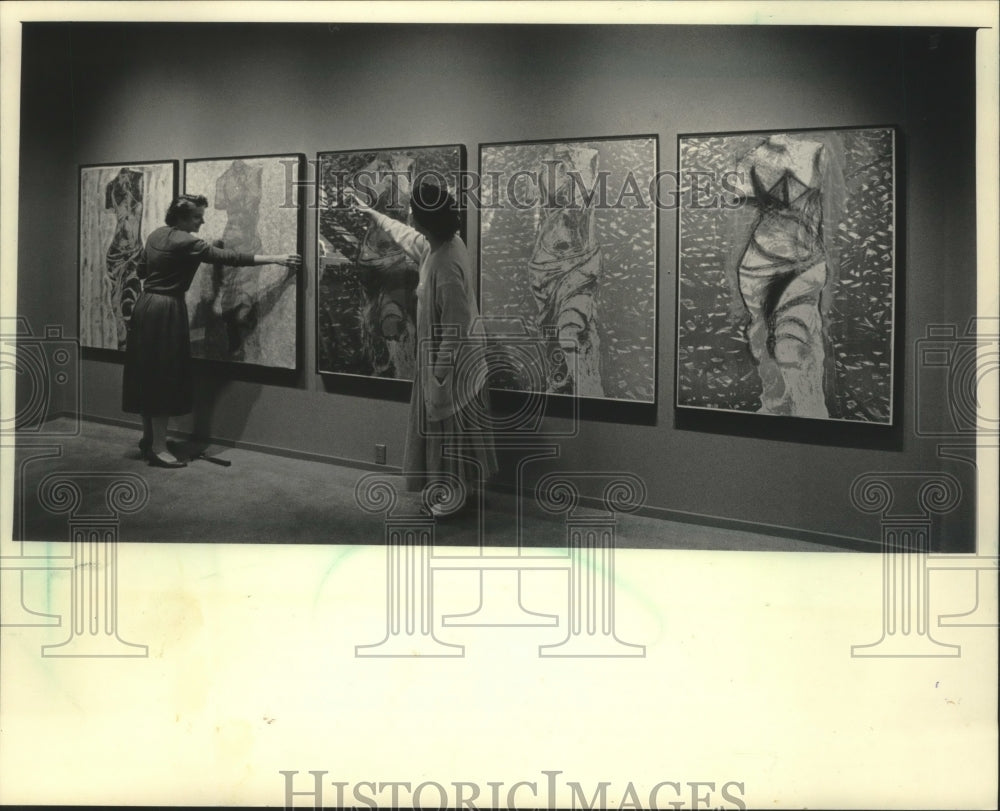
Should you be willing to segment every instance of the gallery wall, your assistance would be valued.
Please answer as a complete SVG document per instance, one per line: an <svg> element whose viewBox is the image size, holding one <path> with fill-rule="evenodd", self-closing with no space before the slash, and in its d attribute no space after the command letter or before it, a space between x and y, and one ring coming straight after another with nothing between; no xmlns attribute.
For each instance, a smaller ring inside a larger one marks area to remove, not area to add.
<svg viewBox="0 0 1000 811"><path fill-rule="evenodd" d="M917 418L945 421L947 407L939 392L920 387L915 344L931 324L964 324L975 309L974 33L963 30L627 26L181 25L39 24L24 27L21 136L18 309L33 325L58 324L77 334L77 180L81 164L301 152L313 160L320 151L461 142L475 170L479 143L657 133L660 169L677 168L677 134L895 124L899 134L899 181L897 425L868 432L830 425L768 423L769 417L678 419L673 406L677 212L659 212L658 367L657 408L638 419L610 409L585 409L577 437L562 442L561 459L532 467L533 476L552 470L630 470L645 479L649 505L662 515L761 531L791 529L820 540L878 539L878 518L852 509L849 492L856 476L871 471L945 471L957 477L965 493L961 505L941 522L937 534L945 549L970 549L974 536L974 469L966 463L938 459L935 440L916 437ZM375 443L387 444L389 466L400 466L406 419L405 393L353 386L315 374L315 215L306 214L302 298L303 363L296 375L275 380L200 370L195 413L175 425L209 437L356 463L372 463ZM91 355L83 361L81 412L98 419L134 421L120 410L121 362ZM477 256L475 211L469 223L470 251Z"/></svg>

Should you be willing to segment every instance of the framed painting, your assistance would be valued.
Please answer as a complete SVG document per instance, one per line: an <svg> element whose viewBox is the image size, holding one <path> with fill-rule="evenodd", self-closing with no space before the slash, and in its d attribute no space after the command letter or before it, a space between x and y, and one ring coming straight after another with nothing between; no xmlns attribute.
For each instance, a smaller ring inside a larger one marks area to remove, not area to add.
<svg viewBox="0 0 1000 811"><path fill-rule="evenodd" d="M317 171L319 200L317 230L317 372L413 381L416 364L416 292L418 269L387 234L366 215L342 204L341 190L350 187L371 198L373 209L405 222L412 188L423 180L446 186L455 198L465 166L465 150L461 144L329 152L318 153Z"/></svg>
<svg viewBox="0 0 1000 811"><path fill-rule="evenodd" d="M514 360L517 349L508 335L491 334L491 350L501 371L491 375L491 386L501 389L636 403L656 403L656 383L658 227L657 220L658 138L653 135L491 144L480 144L481 213L479 239L480 309L487 325L492 319L519 320L522 334L513 341L532 340L540 347L535 366ZM504 350L511 352L511 363L502 362Z"/></svg>
<svg viewBox="0 0 1000 811"><path fill-rule="evenodd" d="M298 368L298 312L299 278L296 270L277 265L238 268L201 264L186 295L189 318L192 358L282 369ZM302 212L298 195L305 159L300 153L185 160L184 167L184 193L204 195L208 200L205 221L197 236L219 247L254 254L302 253Z"/></svg>
<svg viewBox="0 0 1000 811"><path fill-rule="evenodd" d="M890 425L893 419L893 360L896 275L896 133L893 127L875 127L695 135L680 135L678 148L679 190L676 392L677 407Z"/></svg>
<svg viewBox="0 0 1000 811"><path fill-rule="evenodd" d="M135 303L142 289L137 270L146 237L150 232L163 225L167 209L177 193L177 160L85 165L79 169L79 237L78 256L79 278L79 339L82 347L124 352L128 323Z"/></svg>

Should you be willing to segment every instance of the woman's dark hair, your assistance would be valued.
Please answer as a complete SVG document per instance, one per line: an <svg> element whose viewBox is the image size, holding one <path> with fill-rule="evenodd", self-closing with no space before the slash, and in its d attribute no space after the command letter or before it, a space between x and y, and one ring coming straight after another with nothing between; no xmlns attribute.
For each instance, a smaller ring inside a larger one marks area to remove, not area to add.
<svg viewBox="0 0 1000 811"><path fill-rule="evenodd" d="M165 216L165 223L169 226L174 226L183 218L190 216L196 208L205 208L208 204L208 199L203 195L182 194L172 201Z"/></svg>
<svg viewBox="0 0 1000 811"><path fill-rule="evenodd" d="M410 207L414 221L436 239L447 239L460 230L461 222L456 201L445 188L431 183L421 183L411 192Z"/></svg>

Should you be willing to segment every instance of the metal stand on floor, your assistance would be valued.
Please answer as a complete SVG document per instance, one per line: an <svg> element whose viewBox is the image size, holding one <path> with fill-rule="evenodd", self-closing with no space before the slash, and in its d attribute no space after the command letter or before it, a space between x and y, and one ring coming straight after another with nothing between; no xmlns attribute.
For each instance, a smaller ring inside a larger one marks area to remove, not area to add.
<svg viewBox="0 0 1000 811"><path fill-rule="evenodd" d="M231 467L232 462L229 460L207 455L204 450L191 458L192 461L203 460L222 467Z"/></svg>

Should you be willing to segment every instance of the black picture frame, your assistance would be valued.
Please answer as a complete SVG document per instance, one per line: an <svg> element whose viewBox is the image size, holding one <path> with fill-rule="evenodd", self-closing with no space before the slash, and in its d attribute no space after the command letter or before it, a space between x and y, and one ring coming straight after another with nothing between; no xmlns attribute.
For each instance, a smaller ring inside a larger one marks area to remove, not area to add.
<svg viewBox="0 0 1000 811"><path fill-rule="evenodd" d="M203 263L195 275L186 297L191 328L192 361L221 375L280 384L294 380L303 366L303 272L279 266L216 269ZM205 194L209 201L208 216L198 236L211 242L221 240L225 248L259 254L304 253L304 209L301 192L305 181L305 153L289 152L190 158L183 161L185 193ZM226 224L211 214L219 208L219 194L227 195L242 194L249 181L251 198L232 208ZM209 180L215 179L212 189L199 184L198 170L204 165ZM289 319L293 321L289 336L280 326ZM251 180L243 167L261 170ZM214 298L207 301L200 294L210 287ZM261 226L261 208L268 216Z"/></svg>
<svg viewBox="0 0 1000 811"><path fill-rule="evenodd" d="M78 169L77 310L77 334L81 349L90 358L123 361L128 316L141 288L135 269L139 254L149 233L162 225L168 207L177 194L179 181L179 161L175 159L80 164ZM115 265L118 277L114 290L108 288L109 264ZM141 201L135 200L137 173L142 175ZM154 182L153 195L149 195L149 180ZM96 307L84 306L97 299ZM136 220L137 203L142 205Z"/></svg>
<svg viewBox="0 0 1000 811"><path fill-rule="evenodd" d="M568 165L565 157L552 164L556 149L564 155L576 149L581 160L597 159L597 167L575 168L580 199L566 207L588 208L596 198L593 229L601 256L600 269L588 282L581 277L581 288L602 281L594 319L602 329L599 363L590 362L589 384L573 385L571 391L559 391L539 372L492 380L491 394L498 403L539 394L545 397L552 415L655 425L658 399L660 233L658 184L660 175L658 134L630 134L479 143L480 201L478 252L479 306L489 331L495 320L513 318L547 358L548 372L561 356L551 339L559 329L536 303L531 304L533 283L526 274L518 278L521 266L544 267L538 257L536 211L542 210L541 189ZM522 181L535 186L536 197L523 199L517 184ZM497 334L494 353L502 353L511 339ZM500 172L497 162L510 159L513 164ZM517 326L504 323L498 331L511 333ZM611 326L608 311L618 320ZM507 255L515 244L516 257ZM492 286L502 289L494 298ZM593 175L592 186L583 174ZM495 200L499 192L507 201ZM612 154L614 145L622 154Z"/></svg>
<svg viewBox="0 0 1000 811"><path fill-rule="evenodd" d="M900 130L892 124L752 130L677 135L677 251L675 348L674 352L675 414L678 427L719 431L728 423L738 434L797 437L797 441L825 441L819 434L837 424L838 444L884 445L899 422L903 289ZM787 237L795 256L766 248L778 243L780 231L763 236L763 248L757 234L762 222L771 229L771 216L777 224L803 221ZM889 308L860 307L860 300L877 301L888 285ZM802 180L803 164L814 177ZM824 264L822 283L815 268ZM805 358L798 369L794 358ZM858 336L871 337L869 346Z"/></svg>
<svg viewBox="0 0 1000 811"><path fill-rule="evenodd" d="M372 194L376 208L404 222L408 208L409 187L425 173L428 179L440 184L441 177L457 200L468 163L464 143L345 149L318 152L316 162L317 205L316 228L315 328L316 353L315 370L328 390L401 401L408 396L416 365L416 266L386 242L373 243L370 219L363 213L340 205L339 188L347 182L363 195ZM391 317L399 331L387 339L382 327ZM468 220L462 206L460 235L465 238ZM385 278L391 279L392 288L386 286Z"/></svg>

